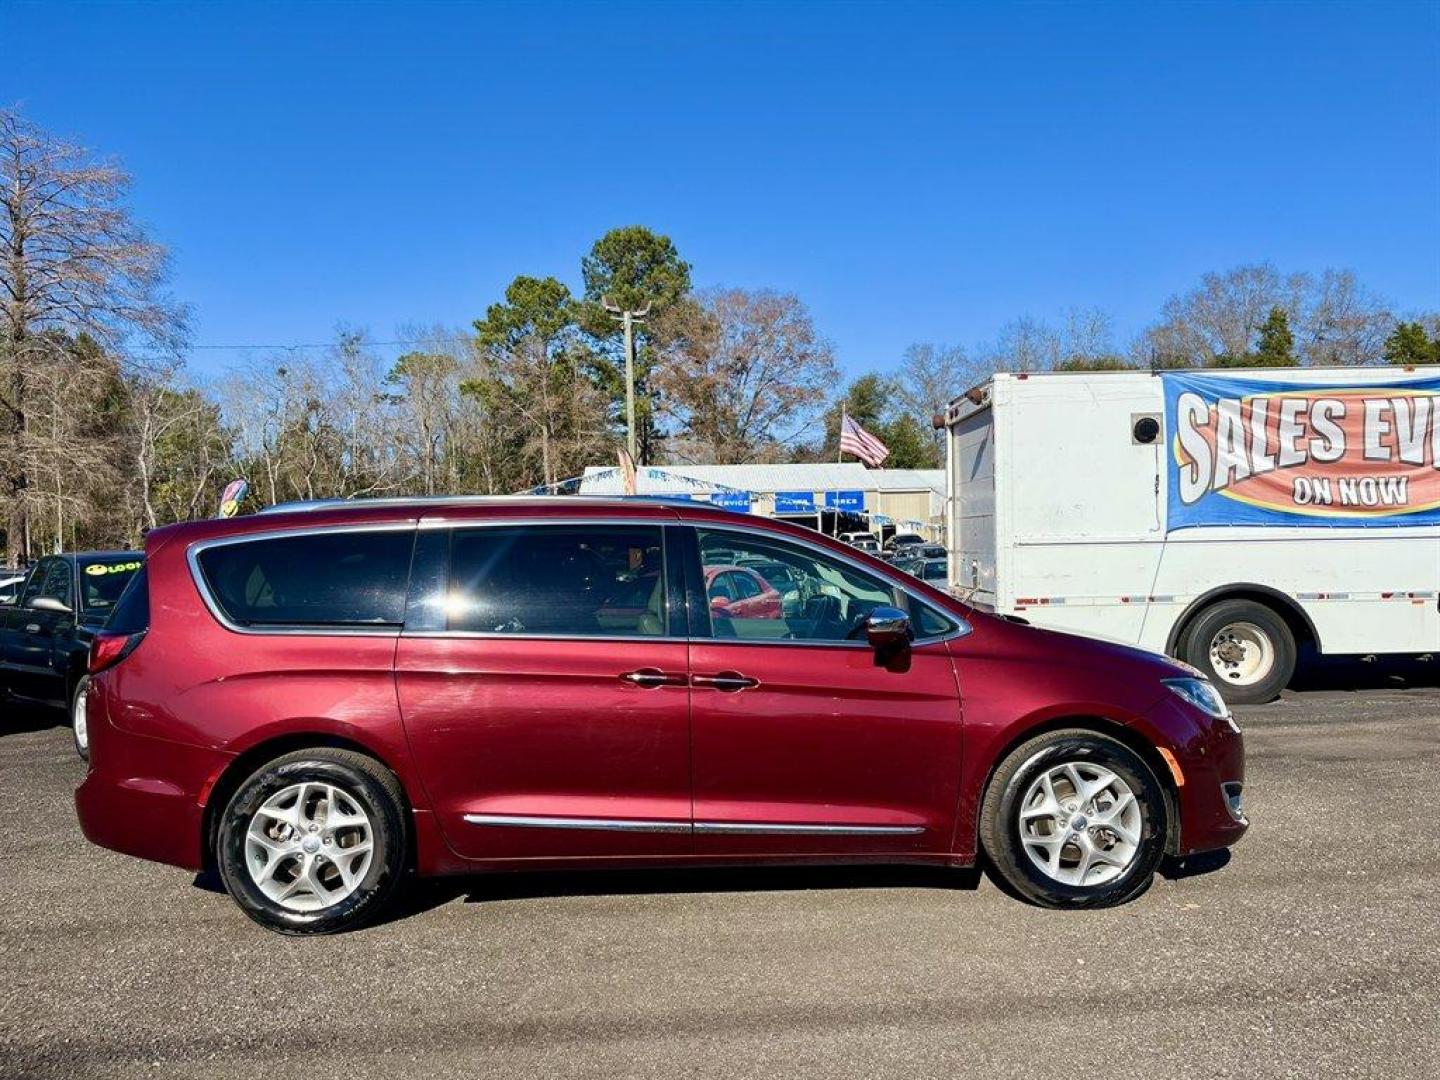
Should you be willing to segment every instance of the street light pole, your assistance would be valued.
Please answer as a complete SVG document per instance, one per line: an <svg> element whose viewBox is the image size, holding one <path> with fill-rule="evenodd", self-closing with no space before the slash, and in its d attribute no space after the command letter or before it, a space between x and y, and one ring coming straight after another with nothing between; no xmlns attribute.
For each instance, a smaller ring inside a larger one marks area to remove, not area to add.
<svg viewBox="0 0 1440 1080"><path fill-rule="evenodd" d="M649 315L650 303L639 309L622 309L607 297L602 298L603 307L623 324L625 363L627 448L632 461L637 461L634 364L635 358L633 323L643 321Z"/></svg>

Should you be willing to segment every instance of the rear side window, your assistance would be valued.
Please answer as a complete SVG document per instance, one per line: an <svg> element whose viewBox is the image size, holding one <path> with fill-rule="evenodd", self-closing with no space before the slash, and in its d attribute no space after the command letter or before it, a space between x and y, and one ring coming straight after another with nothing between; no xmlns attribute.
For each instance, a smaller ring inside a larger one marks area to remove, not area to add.
<svg viewBox="0 0 1440 1080"><path fill-rule="evenodd" d="M448 629L499 634L532 634L562 636L660 636L666 632L666 599L661 528L655 527L607 526L548 526L520 528L491 527L455 530L452 537L450 582L445 604Z"/></svg>
<svg viewBox="0 0 1440 1080"><path fill-rule="evenodd" d="M301 627L381 627L402 625L414 531L321 531L306 535L242 541L208 548L198 555L199 568L217 605L231 622L246 627L286 626Z"/></svg>
<svg viewBox="0 0 1440 1080"><path fill-rule="evenodd" d="M143 566L128 577L124 589L105 623L105 629L116 633L133 634L142 632L148 629L150 617L147 574Z"/></svg>

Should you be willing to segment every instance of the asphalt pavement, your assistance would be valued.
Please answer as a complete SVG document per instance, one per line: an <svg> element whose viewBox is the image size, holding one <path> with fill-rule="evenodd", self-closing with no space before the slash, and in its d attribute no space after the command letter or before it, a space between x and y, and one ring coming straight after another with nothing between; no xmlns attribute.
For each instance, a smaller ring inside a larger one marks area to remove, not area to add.
<svg viewBox="0 0 1440 1080"><path fill-rule="evenodd" d="M1250 749L1246 801L1253 828L1225 865L1195 865L1120 910L1050 913L1013 901L977 874L905 870L703 871L512 876L450 882L414 891L399 918L348 936L294 941L266 933L190 874L90 847L76 825L70 797L83 772L64 728L0 707L0 1077L34 1078L461 1077L1031 1077L1387 1077L1440 1077L1440 690L1375 678L1365 691L1314 689L1238 712Z"/></svg>

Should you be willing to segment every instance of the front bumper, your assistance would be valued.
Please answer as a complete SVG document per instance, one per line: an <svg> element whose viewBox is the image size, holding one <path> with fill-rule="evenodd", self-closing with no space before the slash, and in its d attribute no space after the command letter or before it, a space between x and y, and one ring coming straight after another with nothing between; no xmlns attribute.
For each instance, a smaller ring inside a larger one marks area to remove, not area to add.
<svg viewBox="0 0 1440 1080"><path fill-rule="evenodd" d="M1229 847L1242 837L1250 825L1242 810L1245 768L1244 737L1227 722L1205 716L1178 699L1160 702L1147 717L1158 745L1168 748L1181 775L1174 780L1180 818L1171 853L1183 856Z"/></svg>

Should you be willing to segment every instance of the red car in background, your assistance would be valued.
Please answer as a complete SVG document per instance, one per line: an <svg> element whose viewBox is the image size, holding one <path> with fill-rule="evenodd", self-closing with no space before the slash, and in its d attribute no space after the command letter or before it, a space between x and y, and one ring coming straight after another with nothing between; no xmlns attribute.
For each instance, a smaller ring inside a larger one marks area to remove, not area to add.
<svg viewBox="0 0 1440 1080"><path fill-rule="evenodd" d="M754 570L737 566L705 566L706 593L713 618L753 618L778 619L782 617L782 595Z"/></svg>
<svg viewBox="0 0 1440 1080"><path fill-rule="evenodd" d="M541 498L378 501L281 507L252 516L171 526L148 534L144 563L89 653L90 768L75 797L81 824L93 843L194 871L211 868L250 917L280 932L321 934L373 919L406 876L549 867L859 861L971 865L982 856L1011 893L1049 907L1120 904L1145 890L1162 857L1225 847L1244 834L1242 737L1216 691L1194 671L1155 654L1038 629L973 609L866 554L802 528L684 502ZM713 591L745 580L761 591L714 607Z"/></svg>

